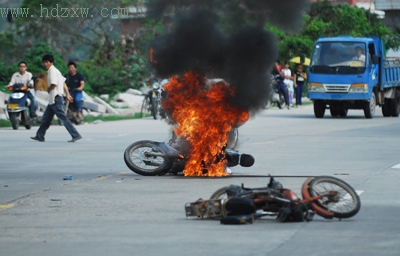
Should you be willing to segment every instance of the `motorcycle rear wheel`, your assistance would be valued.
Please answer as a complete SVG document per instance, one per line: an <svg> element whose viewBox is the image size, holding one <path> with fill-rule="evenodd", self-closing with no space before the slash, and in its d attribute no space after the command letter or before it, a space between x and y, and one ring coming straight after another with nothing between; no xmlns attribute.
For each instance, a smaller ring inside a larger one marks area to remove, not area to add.
<svg viewBox="0 0 400 256"><path fill-rule="evenodd" d="M323 195L321 199L316 201L315 203L322 208L327 210L333 213L335 218L349 218L355 216L359 212L361 205L360 199L358 195L354 189L350 185L343 181L334 177L326 176L320 176L322 177L317 177L310 181L309 186L309 191L311 198L319 195ZM323 196L332 193L332 191L334 195L328 196Z"/></svg>
<svg viewBox="0 0 400 256"><path fill-rule="evenodd" d="M150 176L163 175L168 172L171 166L168 156L151 156L151 153L166 154L164 150L150 141L138 141L128 146L124 153L124 160L127 166L134 172L144 176Z"/></svg>

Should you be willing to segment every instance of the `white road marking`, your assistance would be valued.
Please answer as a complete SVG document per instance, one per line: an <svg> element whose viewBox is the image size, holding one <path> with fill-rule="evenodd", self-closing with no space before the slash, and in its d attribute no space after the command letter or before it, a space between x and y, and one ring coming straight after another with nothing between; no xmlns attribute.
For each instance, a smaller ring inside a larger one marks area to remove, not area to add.
<svg viewBox="0 0 400 256"><path fill-rule="evenodd" d="M400 169L400 164L398 164L393 166L391 167L393 168Z"/></svg>
<svg viewBox="0 0 400 256"><path fill-rule="evenodd" d="M356 192L359 196L360 195L365 191L357 190L356 190Z"/></svg>

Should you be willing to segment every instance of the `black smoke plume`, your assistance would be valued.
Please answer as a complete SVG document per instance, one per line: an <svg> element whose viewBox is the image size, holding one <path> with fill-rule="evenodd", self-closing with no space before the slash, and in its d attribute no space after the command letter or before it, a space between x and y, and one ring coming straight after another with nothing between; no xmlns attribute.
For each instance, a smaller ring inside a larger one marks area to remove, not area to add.
<svg viewBox="0 0 400 256"><path fill-rule="evenodd" d="M196 71L209 78L221 78L235 88L235 95L231 103L252 112L259 110L265 103L269 95L270 72L279 52L278 40L273 33L263 28L265 20L276 21L281 28L296 30L306 6L306 0L282 0L278 2L271 0L228 0L193 0L189 1L177 0L150 0L148 6L149 14L153 17L160 17L164 12L177 13L172 23L166 32L150 42L149 46L152 50L152 66L157 76L165 78L175 75L180 75L189 71ZM247 17L240 17L236 16L237 20L251 20L252 25L242 24L237 27L235 32L228 35L223 33L220 28L222 12L229 16L230 11L236 14L241 13ZM238 5L231 5L236 1Z"/></svg>

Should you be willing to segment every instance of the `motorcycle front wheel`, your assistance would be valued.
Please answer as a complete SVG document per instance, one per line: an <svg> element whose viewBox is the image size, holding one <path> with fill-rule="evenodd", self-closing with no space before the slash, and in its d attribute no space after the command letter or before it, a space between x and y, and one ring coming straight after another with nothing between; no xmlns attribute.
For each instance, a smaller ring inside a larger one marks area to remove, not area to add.
<svg viewBox="0 0 400 256"><path fill-rule="evenodd" d="M284 96L282 92L279 92L279 102L277 104L280 109L284 108L286 105L285 97Z"/></svg>
<svg viewBox="0 0 400 256"><path fill-rule="evenodd" d="M155 120L158 119L159 115L159 103L158 98L153 98L152 101L152 113L153 117Z"/></svg>
<svg viewBox="0 0 400 256"><path fill-rule="evenodd" d="M127 166L134 172L144 176L149 176L164 175L170 168L170 162L168 157L166 153L162 148L155 144L151 141L138 141L128 146L124 153L124 160Z"/></svg>
<svg viewBox="0 0 400 256"><path fill-rule="evenodd" d="M349 218L355 216L359 212L361 205L360 199L358 195L354 189L350 185L343 181L334 177L326 176L320 176L322 177L317 177L310 181L309 186L309 192L311 197L322 196L322 199L315 201L317 205L333 213L335 218Z"/></svg>
<svg viewBox="0 0 400 256"><path fill-rule="evenodd" d="M9 113L9 116L12 126L13 129L16 130L19 128L20 122L18 117L18 113Z"/></svg>

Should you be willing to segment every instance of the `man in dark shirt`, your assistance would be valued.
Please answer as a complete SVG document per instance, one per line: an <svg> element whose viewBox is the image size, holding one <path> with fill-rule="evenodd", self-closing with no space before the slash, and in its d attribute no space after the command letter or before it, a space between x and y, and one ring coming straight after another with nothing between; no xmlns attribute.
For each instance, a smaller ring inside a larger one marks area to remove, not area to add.
<svg viewBox="0 0 400 256"><path fill-rule="evenodd" d="M73 98L73 101L77 110L78 110L78 117L82 120L83 120L82 113L82 106L81 102L82 98L82 91L84 87L84 78L82 74L77 72L76 68L77 66L75 62L71 61L68 63L68 67L69 73L65 75L66 81L67 86L70 93Z"/></svg>

